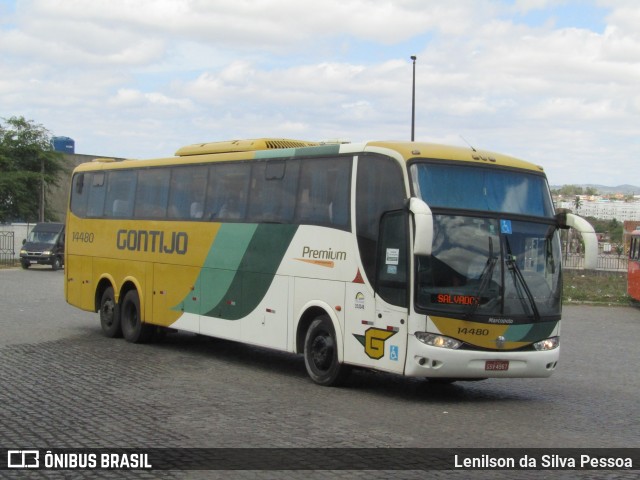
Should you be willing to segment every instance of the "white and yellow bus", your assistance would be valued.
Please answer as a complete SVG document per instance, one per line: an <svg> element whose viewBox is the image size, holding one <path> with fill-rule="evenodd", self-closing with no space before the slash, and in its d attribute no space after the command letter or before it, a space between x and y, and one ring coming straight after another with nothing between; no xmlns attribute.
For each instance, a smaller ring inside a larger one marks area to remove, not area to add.
<svg viewBox="0 0 640 480"><path fill-rule="evenodd" d="M411 142L372 142L357 144L325 144L282 139L261 139L197 144L179 149L174 157L154 160L96 161L80 165L74 170L67 223L65 296L69 304L99 313L103 332L109 337L123 336L130 342L145 342L167 328L197 333L304 355L308 374L319 385L333 385L342 381L352 366L442 381L503 377L547 377L556 369L559 353L562 281L558 228L574 227L584 234L588 267L595 259L595 233L584 220L568 213L555 213L543 168L506 156L463 148Z"/></svg>

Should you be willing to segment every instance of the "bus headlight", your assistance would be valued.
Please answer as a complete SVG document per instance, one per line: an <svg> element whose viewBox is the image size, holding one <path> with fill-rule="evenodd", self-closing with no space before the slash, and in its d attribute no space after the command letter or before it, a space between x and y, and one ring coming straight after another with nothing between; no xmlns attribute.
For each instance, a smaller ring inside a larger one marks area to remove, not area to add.
<svg viewBox="0 0 640 480"><path fill-rule="evenodd" d="M452 338L437 334L433 334L425 332L415 332L415 336L418 340L427 345L442 348L455 349L459 348L462 344L462 342Z"/></svg>
<svg viewBox="0 0 640 480"><path fill-rule="evenodd" d="M546 351L556 349L559 345L559 337L556 336L537 342L533 344L534 348L538 351Z"/></svg>

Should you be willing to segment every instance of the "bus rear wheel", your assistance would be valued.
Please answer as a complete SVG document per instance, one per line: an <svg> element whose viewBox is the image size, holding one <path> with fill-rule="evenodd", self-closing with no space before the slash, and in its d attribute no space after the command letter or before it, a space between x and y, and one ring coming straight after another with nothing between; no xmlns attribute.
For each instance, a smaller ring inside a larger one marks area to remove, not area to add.
<svg viewBox="0 0 640 480"><path fill-rule="evenodd" d="M108 287L103 293L101 297L99 315L100 313L100 323L104 335L110 338L118 337L122 336L122 333L118 306L115 301L114 291L112 287Z"/></svg>
<svg viewBox="0 0 640 480"><path fill-rule="evenodd" d="M305 338L304 349L305 366L310 377L316 383L323 386L336 386L342 384L349 374L349 367L345 365L340 364L338 360L338 347L334 330L331 320L327 315L322 315L315 319L310 325Z"/></svg>
<svg viewBox="0 0 640 480"><path fill-rule="evenodd" d="M122 332L126 341L133 343L144 343L150 340L153 334L153 327L143 323L140 312L140 302L138 294L136 290L130 290L124 297L121 307L120 316Z"/></svg>

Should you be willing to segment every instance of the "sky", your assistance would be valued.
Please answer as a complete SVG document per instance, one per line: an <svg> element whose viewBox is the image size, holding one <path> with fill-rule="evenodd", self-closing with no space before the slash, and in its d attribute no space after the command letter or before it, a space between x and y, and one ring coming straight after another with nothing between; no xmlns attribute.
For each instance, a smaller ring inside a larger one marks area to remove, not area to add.
<svg viewBox="0 0 640 480"><path fill-rule="evenodd" d="M143 158L172 156L179 147L190 144L244 138L278 137L317 141L336 139L352 141L410 140L413 69L411 55L416 55L415 140L473 147L512 155L543 166L551 184L640 185L640 3L636 0L205 0L0 0L0 119L21 116L45 127L53 135L73 138L76 153L100 156Z"/></svg>

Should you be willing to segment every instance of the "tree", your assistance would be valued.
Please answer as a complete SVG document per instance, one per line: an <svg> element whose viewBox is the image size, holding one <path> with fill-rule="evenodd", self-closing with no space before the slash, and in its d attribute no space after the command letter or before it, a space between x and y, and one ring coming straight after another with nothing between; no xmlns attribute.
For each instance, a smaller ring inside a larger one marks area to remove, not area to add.
<svg viewBox="0 0 640 480"><path fill-rule="evenodd" d="M581 199L580 197L576 195L574 200L574 204L576 211L577 212L580 208L582 205Z"/></svg>
<svg viewBox="0 0 640 480"><path fill-rule="evenodd" d="M582 187L574 185L563 185L558 191L559 194L565 196L570 196L581 195L584 193Z"/></svg>
<svg viewBox="0 0 640 480"><path fill-rule="evenodd" d="M19 221L35 222L39 219L42 199L42 189L44 184L45 194L50 192L51 187L58 185L60 174L66 170L60 153L54 151L51 145L51 135L43 126L22 117L11 117L0 124L0 222ZM44 220L49 220L53 217L46 208L45 201Z"/></svg>
<svg viewBox="0 0 640 480"><path fill-rule="evenodd" d="M615 218L610 221L608 225L611 241L615 243L623 243L624 229L624 224L618 221Z"/></svg>

